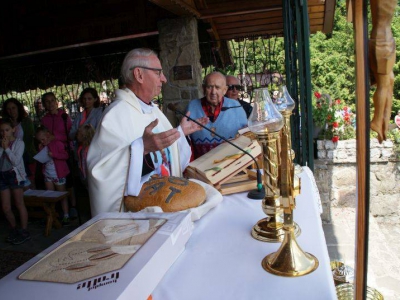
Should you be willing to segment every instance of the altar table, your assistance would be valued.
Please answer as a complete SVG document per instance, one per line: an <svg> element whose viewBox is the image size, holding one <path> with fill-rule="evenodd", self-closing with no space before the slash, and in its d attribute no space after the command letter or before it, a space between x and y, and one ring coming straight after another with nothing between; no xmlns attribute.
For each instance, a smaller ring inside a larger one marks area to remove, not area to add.
<svg viewBox="0 0 400 300"><path fill-rule="evenodd" d="M261 200L252 200L247 198L247 194L243 193L225 196L222 202L199 220L195 222L192 236L186 245L186 249L168 271L152 294L153 300L225 300L229 299L252 300L260 299L285 300L319 299L323 300L336 299L336 295L325 238L320 217L320 210L318 202L318 192L314 184L312 175L308 168L308 172L301 173L301 193L296 199L297 206L294 212L294 219L301 228L301 235L296 239L303 251L313 254L319 261L318 269L307 275L292 278L273 275L265 271L261 265L262 259L267 255L278 250L280 243L268 243L255 240L251 235L251 230L254 224L261 219L266 217L261 208Z"/></svg>

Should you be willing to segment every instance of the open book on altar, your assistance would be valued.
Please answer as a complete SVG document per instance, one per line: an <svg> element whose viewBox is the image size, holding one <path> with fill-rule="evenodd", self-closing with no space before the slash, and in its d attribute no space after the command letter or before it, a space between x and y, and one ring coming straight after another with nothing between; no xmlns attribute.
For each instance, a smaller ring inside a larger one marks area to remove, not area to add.
<svg viewBox="0 0 400 300"><path fill-rule="evenodd" d="M256 174L246 168L254 163L253 159L248 155L228 143L224 142L204 155L191 162L186 170L189 177L197 179L210 184L219 190L223 194L227 194L241 191L245 191L256 188ZM231 141L231 142L257 159L262 153L262 149L257 140L252 140L245 136L241 136Z"/></svg>

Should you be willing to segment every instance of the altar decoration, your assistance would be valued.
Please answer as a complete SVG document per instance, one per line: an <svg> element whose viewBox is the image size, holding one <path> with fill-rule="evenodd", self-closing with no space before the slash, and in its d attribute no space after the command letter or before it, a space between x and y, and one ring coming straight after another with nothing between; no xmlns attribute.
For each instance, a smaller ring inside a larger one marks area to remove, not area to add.
<svg viewBox="0 0 400 300"><path fill-rule="evenodd" d="M73 299L147 299L169 268L184 250L186 243L191 235L193 225L191 221L190 213L155 214L141 213L110 213L100 214L78 228L67 236L32 259L1 280L0 293L4 299L26 299L30 298L41 299L55 298L68 300Z"/></svg>
<svg viewBox="0 0 400 300"><path fill-rule="evenodd" d="M185 172L189 178L194 178L209 184L215 188L223 195L252 190L257 187L256 173L252 170L248 169L254 162L250 156L230 144L225 142L190 163ZM260 156L262 151L260 146L257 140L253 140L243 135L231 141L234 144L256 158Z"/></svg>
<svg viewBox="0 0 400 300"><path fill-rule="evenodd" d="M219 191L209 184L196 179L190 178L192 179L187 180L195 183L203 188L205 193L205 199L200 205L188 208L182 208L181 212L189 212L191 215L191 220L196 221L200 219L216 206L223 200L223 197ZM147 206L139 211L150 213L159 213L166 212L161 205L157 204L152 205L154 206ZM165 203L167 200L174 201L176 200L172 197L178 193L179 196L179 191L171 185L171 190L168 196L172 194L171 198L166 197L163 201ZM183 202L192 197L194 191L188 190L185 196L181 199ZM130 210L128 205L126 205L126 209ZM157 180L153 183L157 184L159 181ZM167 178L163 177L164 181Z"/></svg>
<svg viewBox="0 0 400 300"><path fill-rule="evenodd" d="M280 131L284 124L283 118L273 103L267 88L255 90L254 105L253 110L248 120L249 128L256 136L259 142L262 146L263 152L264 182L266 195L262 201L262 208L267 217L257 222L254 226L251 233L254 238L262 241L273 242L278 242L283 240L284 233L283 228L283 211L280 207L279 174L280 154Z"/></svg>
<svg viewBox="0 0 400 300"><path fill-rule="evenodd" d="M272 231L269 229L275 226L280 226L280 231L274 231L278 234L283 233L283 240L281 246L277 251L266 256L262 261L262 265L265 270L273 274L281 276L294 277L305 275L310 273L317 269L319 264L318 259L310 253L305 253L297 243L295 233L296 227L293 216L293 212L295 208L295 199L300 193L300 179L295 174L292 152L290 146L290 115L293 108L288 105L280 109L285 117L284 118L272 102L269 92L267 88L263 88L255 91L255 99L253 111L249 118L249 127L252 132L256 134L259 140L266 139L266 147L263 147L264 165L264 173L270 178L265 178L266 196L262 203L263 212L270 215L273 207L276 213L272 215L276 218L279 216L278 212L283 209L283 223L277 222L270 224L268 218L260 221L253 227L252 234L255 238L268 241L263 235ZM291 101L287 98L282 101Z"/></svg>

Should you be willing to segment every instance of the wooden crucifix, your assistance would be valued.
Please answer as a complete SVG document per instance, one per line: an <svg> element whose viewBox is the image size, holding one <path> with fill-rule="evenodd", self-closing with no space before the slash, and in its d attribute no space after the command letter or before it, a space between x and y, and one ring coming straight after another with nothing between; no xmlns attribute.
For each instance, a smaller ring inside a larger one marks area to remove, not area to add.
<svg viewBox="0 0 400 300"><path fill-rule="evenodd" d="M371 85L376 85L376 90L373 96L374 110L374 115L371 124L371 129L377 132L379 143L386 139L386 134L388 130L391 113L393 93L394 78L393 67L396 59L395 42L391 29L391 23L397 4L397 0L387 0L383 1L377 0L370 0L370 4L372 19L372 28L369 41L369 65L371 72Z"/></svg>

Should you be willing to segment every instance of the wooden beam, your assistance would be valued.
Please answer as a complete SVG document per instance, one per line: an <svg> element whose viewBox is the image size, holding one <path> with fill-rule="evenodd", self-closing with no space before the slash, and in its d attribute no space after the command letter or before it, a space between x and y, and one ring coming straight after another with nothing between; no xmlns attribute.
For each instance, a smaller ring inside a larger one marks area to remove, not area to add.
<svg viewBox="0 0 400 300"><path fill-rule="evenodd" d="M321 12L325 12L325 6L321 5L316 6L308 7L308 13L311 14L309 13Z"/></svg>
<svg viewBox="0 0 400 300"><path fill-rule="evenodd" d="M326 0L310 0L307 2L308 6L319 5L325 5L326 2L330 0L324 1Z"/></svg>
<svg viewBox="0 0 400 300"><path fill-rule="evenodd" d="M273 30L266 30L260 31L257 35L251 34L242 33L234 34L221 35L221 39L226 40L230 40L230 39L234 40L239 40L245 38L250 38L267 36L274 35L283 36L283 23L282 25L282 29L280 30L275 31Z"/></svg>
<svg viewBox="0 0 400 300"><path fill-rule="evenodd" d="M268 27L272 24L281 23L283 23L283 19L280 17L274 17L276 18L261 19L249 20L244 23L241 24L243 25L239 27L237 23L232 22L226 23L218 23L214 22L215 25L218 30L230 29L233 28L239 30L243 27L263 26Z"/></svg>
<svg viewBox="0 0 400 300"><path fill-rule="evenodd" d="M12 55L8 56L0 57L0 61L12 58L22 57L32 55L46 53L63 50L67 49L83 47L92 45L101 44L119 41L132 39L145 37L148 36L158 35L160 33L157 31L152 31L154 32L149 32L125 36L114 38L105 39L101 40L82 43L58 47L50 48L42 50L34 51Z"/></svg>
<svg viewBox="0 0 400 300"><path fill-rule="evenodd" d="M217 17L222 17L247 14L258 13L272 11L277 11L282 10L282 6L281 1L270 1L266 3L266 1L233 1L228 3L208 4L206 9L198 9L201 15L200 19L205 19Z"/></svg>
<svg viewBox="0 0 400 300"><path fill-rule="evenodd" d="M309 19L322 19L322 20L324 19L324 15L326 15L322 12L317 12L319 13L313 13L309 14Z"/></svg>
<svg viewBox="0 0 400 300"><path fill-rule="evenodd" d="M367 45L366 6L367 0L353 0L353 17L355 52L356 96L356 121L357 125L356 132L356 150L357 172L357 202L356 225L356 234L355 293L355 299L366 299L367 275L368 247L369 199L369 131L369 104L367 79L368 69Z"/></svg>
<svg viewBox="0 0 400 300"><path fill-rule="evenodd" d="M236 23L236 26L238 26L238 22L240 24L247 21L257 19L268 19L278 17L282 18L282 10L278 10L276 11L271 11L254 14L249 14L237 15L222 17L217 17L213 18L214 22L217 24L223 23L234 22Z"/></svg>
<svg viewBox="0 0 400 300"><path fill-rule="evenodd" d="M242 37L268 35L275 34L279 34L283 32L283 23L278 23L280 24L275 24L271 26L265 27L252 27L248 28L244 27L237 30L223 30L219 32L221 40L222 39L232 39Z"/></svg>
<svg viewBox="0 0 400 300"><path fill-rule="evenodd" d="M325 7L324 17L323 24L323 32L326 33L331 33L333 29L334 23L334 17L336 4L336 0L331 0L326 2Z"/></svg>
<svg viewBox="0 0 400 300"><path fill-rule="evenodd" d="M309 22L310 26L320 25L322 28L324 24L323 23L323 19L309 19Z"/></svg>
<svg viewBox="0 0 400 300"><path fill-rule="evenodd" d="M319 25L315 26L310 26L310 31L311 33L315 33L323 30L323 26L322 25Z"/></svg>
<svg viewBox="0 0 400 300"><path fill-rule="evenodd" d="M200 16L200 14L196 8L196 7L193 1L189 0L148 0L151 2L167 10L180 16L191 15L198 17Z"/></svg>

